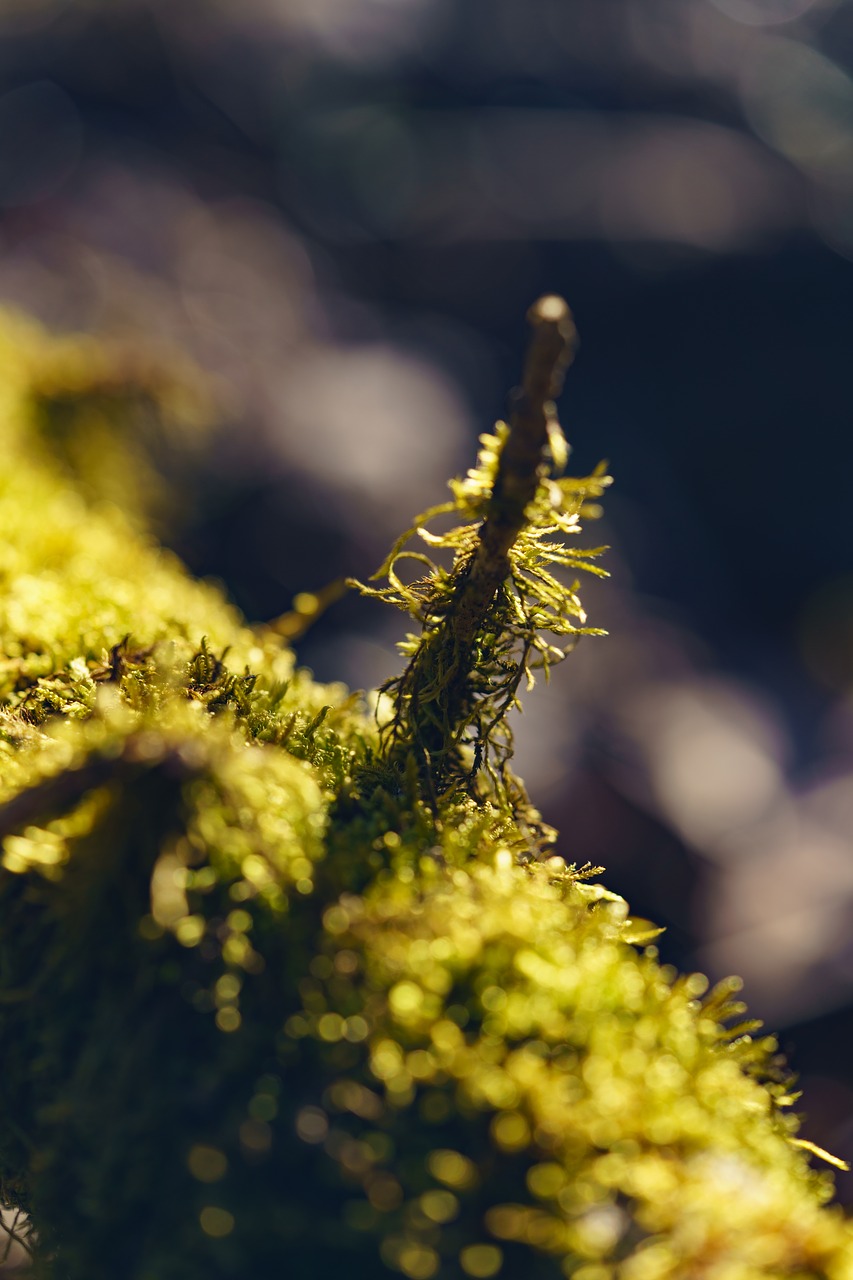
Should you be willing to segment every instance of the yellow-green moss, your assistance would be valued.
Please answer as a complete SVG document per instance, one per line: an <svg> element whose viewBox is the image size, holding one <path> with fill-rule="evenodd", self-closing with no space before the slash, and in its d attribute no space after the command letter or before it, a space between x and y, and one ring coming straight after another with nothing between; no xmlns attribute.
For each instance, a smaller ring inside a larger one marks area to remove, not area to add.
<svg viewBox="0 0 853 1280"><path fill-rule="evenodd" d="M503 797L454 796L434 811L381 760L371 718L341 686L317 686L266 631L247 627L214 585L197 583L108 499L50 462L33 416L33 389L57 353L37 330L6 320L0 338L4 366L0 484L0 824L4 838L0 879L0 1199L31 1214L39 1273L53 1280L143 1280L404 1275L412 1280L502 1276L510 1280L846 1280L853 1275L853 1239L845 1217L825 1204L832 1188L792 1140L797 1124L772 1040L753 1039L751 1024L725 1030L742 1015L732 983L709 994L701 976L679 977L658 962L646 923L631 922L624 902L556 859L519 865L526 838Z"/></svg>

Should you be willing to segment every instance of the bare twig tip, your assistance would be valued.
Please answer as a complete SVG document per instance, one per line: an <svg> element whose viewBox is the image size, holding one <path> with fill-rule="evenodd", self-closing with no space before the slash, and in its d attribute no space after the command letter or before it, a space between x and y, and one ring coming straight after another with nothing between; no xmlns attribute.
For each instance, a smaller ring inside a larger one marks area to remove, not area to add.
<svg viewBox="0 0 853 1280"><path fill-rule="evenodd" d="M528 320L532 325L545 324L557 325L561 327L568 322L569 326L573 327L571 312L565 300L558 295L551 295L542 296L528 310Z"/></svg>

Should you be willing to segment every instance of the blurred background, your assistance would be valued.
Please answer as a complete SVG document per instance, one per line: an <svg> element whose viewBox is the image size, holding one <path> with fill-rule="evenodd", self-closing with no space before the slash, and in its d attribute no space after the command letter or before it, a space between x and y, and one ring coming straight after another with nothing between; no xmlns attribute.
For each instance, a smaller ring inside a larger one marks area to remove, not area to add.
<svg viewBox="0 0 853 1280"><path fill-rule="evenodd" d="M477 436L502 414L521 365L527 305L543 291L567 295L582 343L560 410L578 471L608 456L616 480L603 525L586 531L587 544L611 542L611 581L586 589L590 620L612 636L583 642L547 688L534 691L518 726L518 767L570 861L600 863L637 912L667 925L661 954L678 966L743 975L751 1009L778 1031L806 1090L808 1137L853 1160L853 161L853 2L832 0L180 0L0 0L0 303L30 311L54 329L104 333L132 348L181 347L212 376L219 427L183 484L180 509L163 534L197 572L219 578L252 620L268 619L345 574L369 575L414 513L443 498L445 479L472 464ZM316 675L369 689L397 670L402 618L378 604L349 597L333 605L297 645ZM840 1198L853 1203L853 1175L839 1177Z"/></svg>

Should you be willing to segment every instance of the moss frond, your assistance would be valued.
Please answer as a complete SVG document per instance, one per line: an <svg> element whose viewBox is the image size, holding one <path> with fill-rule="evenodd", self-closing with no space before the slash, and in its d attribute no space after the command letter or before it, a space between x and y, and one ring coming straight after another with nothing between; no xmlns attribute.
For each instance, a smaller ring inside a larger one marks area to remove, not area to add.
<svg viewBox="0 0 853 1280"><path fill-rule="evenodd" d="M400 646L408 661L402 674L389 680L381 689L392 701L393 713L380 729L384 752L391 762L414 753L423 790L436 805L462 788L483 796L483 784L521 812L527 803L521 786L508 769L513 747L509 713L520 708L519 686L532 688L537 670L546 677L584 635L603 635L600 629L588 626L578 580L562 581L564 571L607 576L597 561L606 547L573 547L570 542L582 532L582 520L600 515L598 500L612 480L602 462L589 477L562 476L569 452L552 400L567 362L573 331L567 308L556 299L543 299L531 312L534 335L525 375L524 404L507 424L499 421L493 434L483 434L477 464L463 477L450 482L452 500L424 512L398 541L372 581L387 578L386 586L355 583L364 594L391 603L421 625L421 635L409 635ZM542 331L551 346L543 385L540 349ZM448 531L435 532L428 527L439 516L458 520ZM449 569L433 558L441 551L450 558ZM428 550L411 550L416 537ZM527 442L520 459L519 438Z"/></svg>

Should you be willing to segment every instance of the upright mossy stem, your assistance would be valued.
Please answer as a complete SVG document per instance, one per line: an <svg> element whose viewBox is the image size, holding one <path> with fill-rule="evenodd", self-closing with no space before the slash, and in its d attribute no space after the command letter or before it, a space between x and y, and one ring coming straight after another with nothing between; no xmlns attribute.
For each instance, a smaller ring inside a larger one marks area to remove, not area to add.
<svg viewBox="0 0 853 1280"><path fill-rule="evenodd" d="M602 466L586 479L556 478L569 453L554 406L575 349L576 333L570 310L562 297L544 296L531 307L527 317L532 331L521 386L515 395L509 424L499 423L495 436L484 436L478 464L465 479L451 482L454 500L425 512L397 543L376 577L387 576L388 587L359 589L397 605L421 624L423 633L400 646L410 659L403 673L382 687L392 700L392 716L382 725L383 767L393 776L416 779L418 790L434 809L461 790L482 798L483 776L520 817L528 802L520 783L508 771L513 739L505 716L518 703L517 692L523 676L532 684L534 667L547 669L566 654L580 634L591 634L574 584L568 588L548 571L554 565L603 574L592 562L605 548L570 551L552 536L577 534L581 515L594 517L600 511L588 499L599 497L609 481ZM453 551L452 569L444 570L423 553L402 550L414 532L429 545ZM454 512L465 522L446 534L436 535L424 527L433 516ZM421 580L407 585L396 571L401 560L411 560L428 568ZM565 648L555 644L546 635L569 638Z"/></svg>
<svg viewBox="0 0 853 1280"><path fill-rule="evenodd" d="M474 661L473 645L499 589L510 573L509 552L527 521L527 508L535 495L545 467L545 453L549 440L549 424L558 425L555 401L562 389L563 378L574 352L576 332L570 310L563 299L552 295L541 298L527 311L532 333L521 386L509 424L509 433L500 454L498 469L486 516L480 528L478 548L461 573L453 603L444 618L441 630L441 651L446 682L443 689L444 719L453 728L464 719ZM435 723L431 718L419 741L440 776L443 771L442 761L453 746L435 731ZM417 713L424 692L429 689L431 664L424 649L415 659L410 696L412 713Z"/></svg>

